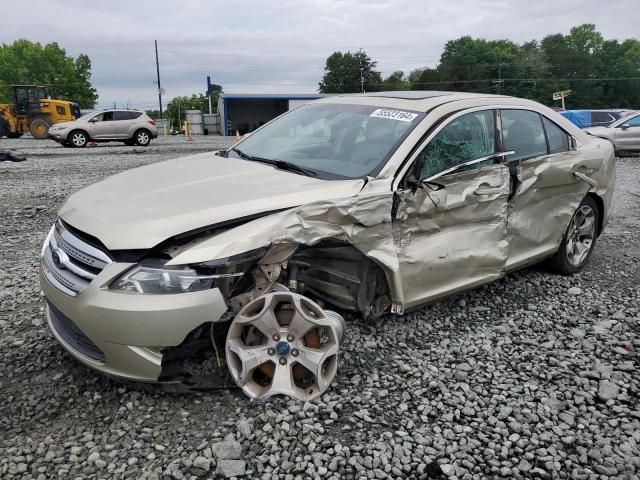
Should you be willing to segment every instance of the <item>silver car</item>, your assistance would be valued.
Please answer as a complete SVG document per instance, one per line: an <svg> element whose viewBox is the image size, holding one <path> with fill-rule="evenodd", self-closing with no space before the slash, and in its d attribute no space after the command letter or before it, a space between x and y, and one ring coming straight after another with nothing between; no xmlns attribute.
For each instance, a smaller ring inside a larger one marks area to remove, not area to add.
<svg viewBox="0 0 640 480"><path fill-rule="evenodd" d="M338 311L353 311L367 318L400 314L456 292L499 279L510 272L544 260L558 274L576 274L586 265L609 216L615 178L614 152L610 142L590 136L561 116L536 102L504 96L443 92L383 92L325 98L295 109L270 122L225 152L199 154L157 163L121 173L73 194L62 207L41 252L41 287L46 298L49 327L60 343L81 362L109 375L197 390L237 383L249 397L264 398L280 393L302 400L311 400L326 390L335 376L345 325Z"/></svg>
<svg viewBox="0 0 640 480"><path fill-rule="evenodd" d="M128 145L148 146L153 138L157 138L158 130L155 121L142 111L113 109L102 111L98 113L94 112L90 113L70 122L64 122L56 124L50 127L48 137L67 147L80 148L84 147L90 142L121 141Z"/></svg>
<svg viewBox="0 0 640 480"><path fill-rule="evenodd" d="M629 151L640 151L640 112L635 112L618 120L607 126L592 127L585 130L588 134L608 140L613 144L616 152Z"/></svg>

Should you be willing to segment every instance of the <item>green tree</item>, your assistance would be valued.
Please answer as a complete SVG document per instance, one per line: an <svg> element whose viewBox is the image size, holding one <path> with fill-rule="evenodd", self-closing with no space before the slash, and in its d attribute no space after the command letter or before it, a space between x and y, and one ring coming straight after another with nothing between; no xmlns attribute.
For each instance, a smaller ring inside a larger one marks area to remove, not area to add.
<svg viewBox="0 0 640 480"><path fill-rule="evenodd" d="M325 72L323 78L319 84L319 91L322 93L353 93L360 92L362 88L361 77L364 81L364 87L365 91L377 91L382 90L382 79L380 73L375 70L377 63L370 58L365 52L358 52L354 53L348 52L335 52L326 59Z"/></svg>
<svg viewBox="0 0 640 480"><path fill-rule="evenodd" d="M189 96L182 96L174 97L167 105L164 113L164 117L170 120L173 129L179 129L186 117L185 110L200 110L204 113L208 112L209 99L206 95L199 93ZM217 106L219 94L222 93L222 87L219 85L212 85L212 97L211 99L213 112L217 112Z"/></svg>
<svg viewBox="0 0 640 480"><path fill-rule="evenodd" d="M48 86L55 97L76 102L83 108L94 108L98 97L96 89L91 85L91 61L87 55L81 54L77 58L67 55L66 51L54 42L43 46L39 43L34 43L24 39L20 39L10 44L0 44L0 102L12 102L13 98L11 84L35 84Z"/></svg>
<svg viewBox="0 0 640 480"><path fill-rule="evenodd" d="M409 90L410 84L403 71L395 71L387 77L382 80L382 86L381 90L388 91L396 91Z"/></svg>

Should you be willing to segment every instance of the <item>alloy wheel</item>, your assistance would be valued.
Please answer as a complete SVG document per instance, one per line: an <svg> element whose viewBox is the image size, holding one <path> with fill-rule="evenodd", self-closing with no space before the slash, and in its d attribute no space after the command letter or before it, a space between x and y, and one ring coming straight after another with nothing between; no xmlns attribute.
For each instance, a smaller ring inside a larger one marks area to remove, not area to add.
<svg viewBox="0 0 640 480"><path fill-rule="evenodd" d="M137 143L141 145L145 145L149 143L150 139L149 135L145 132L139 132L136 137Z"/></svg>
<svg viewBox="0 0 640 480"><path fill-rule="evenodd" d="M232 322L226 339L226 358L229 369L234 379L247 395L253 398L265 399L278 394L284 395L303 401L309 401L325 392L336 375L339 348L344 330L344 321L338 313L324 310L310 299L291 292L272 292L258 298L246 305Z"/></svg>
<svg viewBox="0 0 640 480"><path fill-rule="evenodd" d="M579 266L586 260L593 245L596 233L596 220L595 213L591 206L582 204L576 212L569 227L566 239L566 253L568 262L574 266Z"/></svg>
<svg viewBox="0 0 640 480"><path fill-rule="evenodd" d="M87 140L85 135L79 132L77 132L72 135L71 141L75 147L81 147L85 146Z"/></svg>

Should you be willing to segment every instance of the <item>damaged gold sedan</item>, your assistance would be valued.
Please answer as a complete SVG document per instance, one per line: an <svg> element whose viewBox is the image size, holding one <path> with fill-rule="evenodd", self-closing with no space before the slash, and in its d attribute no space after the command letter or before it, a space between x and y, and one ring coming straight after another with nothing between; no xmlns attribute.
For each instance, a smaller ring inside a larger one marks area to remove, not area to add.
<svg viewBox="0 0 640 480"><path fill-rule="evenodd" d="M237 384L253 399L282 394L303 400L311 400L326 391L337 372L340 343L345 332L344 320L333 310L358 312L366 317L401 313L450 294L498 279L511 271L545 260L560 274L575 274L585 266L609 215L615 175L614 150L608 141L591 137L548 108L528 100L480 94L439 92L389 92L326 98L298 108L270 122L227 151L176 159L121 173L73 194L63 206L41 252L41 285L48 302L47 317L54 336L76 359L108 375L135 381L159 383L168 389L211 389Z"/></svg>

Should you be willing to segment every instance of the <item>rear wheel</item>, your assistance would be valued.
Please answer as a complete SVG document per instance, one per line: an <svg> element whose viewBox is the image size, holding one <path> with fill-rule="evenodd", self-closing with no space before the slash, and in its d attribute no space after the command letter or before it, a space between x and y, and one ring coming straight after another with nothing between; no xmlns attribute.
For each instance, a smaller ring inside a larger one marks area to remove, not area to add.
<svg viewBox="0 0 640 480"><path fill-rule="evenodd" d="M549 262L551 268L558 273L565 275L571 275L580 272L584 267L588 261L596 243L599 212L596 202L590 197L586 197L576 210L566 231L559 249Z"/></svg>
<svg viewBox="0 0 640 480"><path fill-rule="evenodd" d="M149 145L151 140L151 135L148 131L144 129L141 129L135 132L133 139L134 143L139 146L145 146L145 147Z"/></svg>
<svg viewBox="0 0 640 480"><path fill-rule="evenodd" d="M34 138L41 139L46 139L48 135L48 131L52 124L50 120L46 118L42 117L38 117L31 120L29 126L30 132Z"/></svg>
<svg viewBox="0 0 640 480"><path fill-rule="evenodd" d="M81 148L85 147L88 141L88 137L86 133L79 130L77 130L70 133L68 137L68 141L71 146L75 148Z"/></svg>

